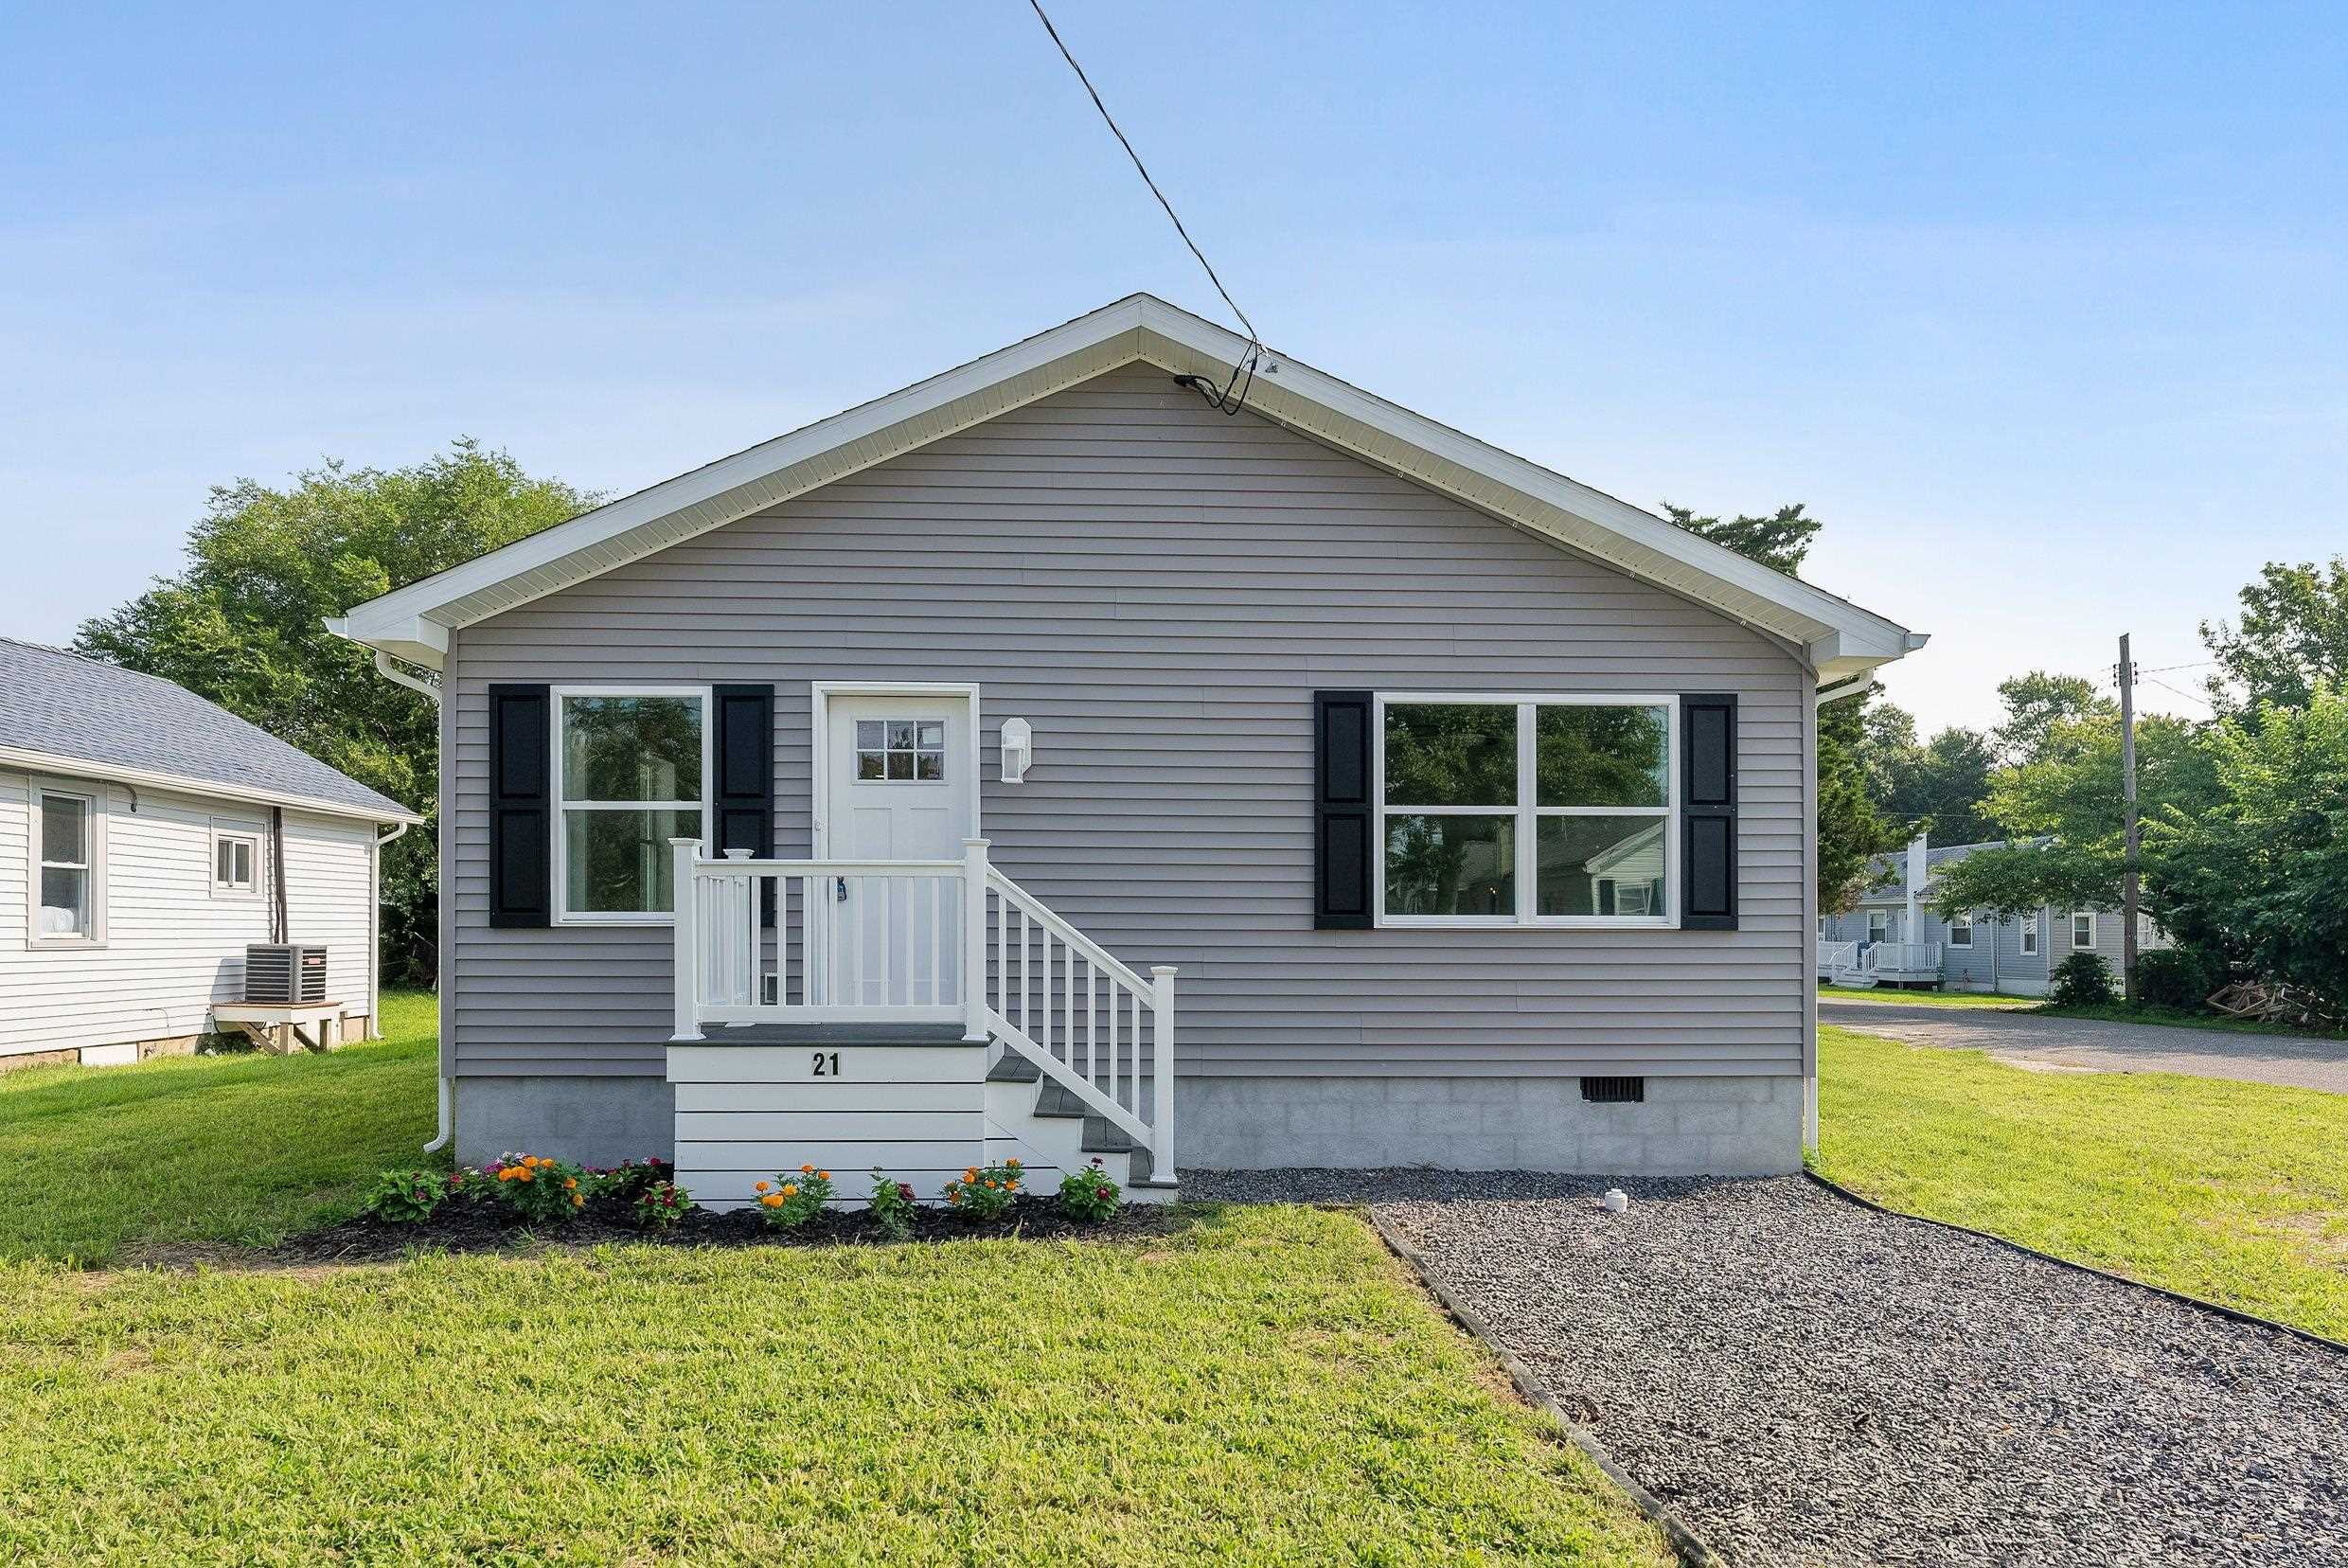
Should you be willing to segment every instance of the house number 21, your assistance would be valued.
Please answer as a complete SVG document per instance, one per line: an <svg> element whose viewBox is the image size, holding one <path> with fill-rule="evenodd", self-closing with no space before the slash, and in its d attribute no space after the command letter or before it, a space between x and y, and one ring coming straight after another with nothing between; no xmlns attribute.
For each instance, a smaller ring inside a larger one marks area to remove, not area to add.
<svg viewBox="0 0 2348 1568"><path fill-rule="evenodd" d="M813 1053L813 1077L841 1077L841 1065L839 1053L835 1051L827 1053L820 1051Z"/></svg>

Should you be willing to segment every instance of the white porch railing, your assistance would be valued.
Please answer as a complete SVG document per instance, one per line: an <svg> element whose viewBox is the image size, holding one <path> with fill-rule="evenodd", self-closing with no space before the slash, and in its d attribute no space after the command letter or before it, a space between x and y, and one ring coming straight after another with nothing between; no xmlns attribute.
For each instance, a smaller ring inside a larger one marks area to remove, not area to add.
<svg viewBox="0 0 2348 1568"><path fill-rule="evenodd" d="M1821 939L1817 943L1817 973L1823 977L1857 968L1859 944L1855 941L1832 941Z"/></svg>
<svg viewBox="0 0 2348 1568"><path fill-rule="evenodd" d="M1935 942L1886 942L1869 944L1861 956L1861 970L1881 978L1899 978L1938 977L1942 956L1942 944Z"/></svg>
<svg viewBox="0 0 2348 1568"><path fill-rule="evenodd" d="M672 840L676 994L674 1041L702 1041L703 1025L883 1022L963 1024L965 1038L1016 1052L1151 1152L1155 1180L1173 1181L1174 967L1154 967L1147 980L989 864L986 839L970 839L960 861L753 860L743 850L708 858L695 840Z"/></svg>

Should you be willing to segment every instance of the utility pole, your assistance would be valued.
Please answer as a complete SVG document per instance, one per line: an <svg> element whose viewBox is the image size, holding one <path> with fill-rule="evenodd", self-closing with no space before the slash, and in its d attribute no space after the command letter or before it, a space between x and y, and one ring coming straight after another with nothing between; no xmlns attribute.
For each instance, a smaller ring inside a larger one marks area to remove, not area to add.
<svg viewBox="0 0 2348 1568"><path fill-rule="evenodd" d="M2140 836L2137 802L2137 777L2133 696L2134 673L2128 634L2119 636L2118 687L2120 692L2122 733L2122 784L2125 829L2123 885L2123 953L2124 996L2132 1003L2137 998L2138 941L2140 888L2139 861Z"/></svg>

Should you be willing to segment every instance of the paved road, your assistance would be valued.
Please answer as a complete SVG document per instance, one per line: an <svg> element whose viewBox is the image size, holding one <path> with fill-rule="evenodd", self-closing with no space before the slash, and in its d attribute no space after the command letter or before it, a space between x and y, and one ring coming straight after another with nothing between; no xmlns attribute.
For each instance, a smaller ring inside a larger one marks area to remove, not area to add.
<svg viewBox="0 0 2348 1568"><path fill-rule="evenodd" d="M2165 1072L2322 1090L2348 1096L2348 1042L2159 1025L2037 1016L2025 1012L1821 998L1819 1011L1821 1022L1916 1044L1983 1050L2021 1064L2120 1072Z"/></svg>

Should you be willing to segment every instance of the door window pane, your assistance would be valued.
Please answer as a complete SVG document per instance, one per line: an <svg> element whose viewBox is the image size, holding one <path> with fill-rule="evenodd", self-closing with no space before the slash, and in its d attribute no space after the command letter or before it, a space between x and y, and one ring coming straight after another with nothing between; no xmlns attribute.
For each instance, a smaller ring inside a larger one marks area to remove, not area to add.
<svg viewBox="0 0 2348 1568"><path fill-rule="evenodd" d="M1512 916L1515 912L1514 858L1514 820L1508 816L1389 815L1386 820L1386 913L1404 916Z"/></svg>
<svg viewBox="0 0 2348 1568"><path fill-rule="evenodd" d="M702 838L702 813L698 811L573 811L564 812L564 881L566 911L574 913L644 913L674 908L671 837Z"/></svg>
<svg viewBox="0 0 2348 1568"><path fill-rule="evenodd" d="M1517 708L1510 704L1407 704L1387 706L1384 732L1384 800L1393 806L1511 806L1517 803Z"/></svg>
<svg viewBox="0 0 2348 1568"><path fill-rule="evenodd" d="M941 720L857 721L856 779L861 782L896 781L941 782L947 776L944 759L945 721Z"/></svg>
<svg viewBox="0 0 2348 1568"><path fill-rule="evenodd" d="M1573 705L1538 707L1536 721L1536 763L1538 805L1545 807L1661 807L1668 800L1668 726L1666 711L1660 707Z"/></svg>
<svg viewBox="0 0 2348 1568"><path fill-rule="evenodd" d="M1560 917L1655 917L1666 913L1665 820L1617 816L1544 816L1539 819L1536 841L1538 914Z"/></svg>
<svg viewBox="0 0 2348 1568"><path fill-rule="evenodd" d="M564 799L571 801L698 801L702 794L702 704L699 696L569 696L562 703Z"/></svg>

